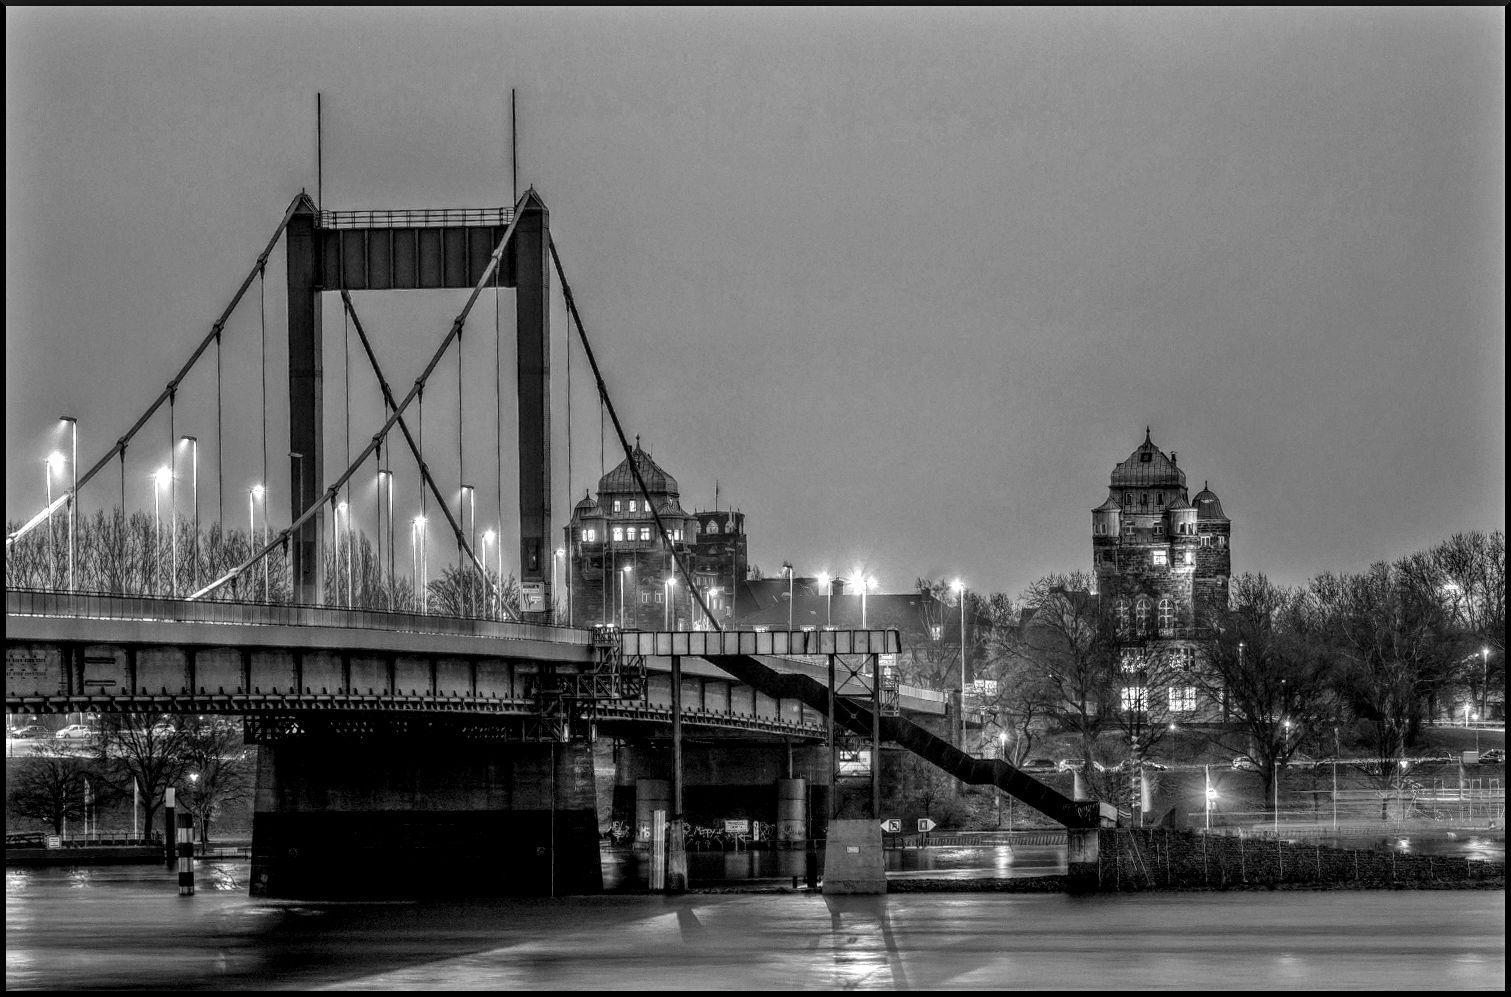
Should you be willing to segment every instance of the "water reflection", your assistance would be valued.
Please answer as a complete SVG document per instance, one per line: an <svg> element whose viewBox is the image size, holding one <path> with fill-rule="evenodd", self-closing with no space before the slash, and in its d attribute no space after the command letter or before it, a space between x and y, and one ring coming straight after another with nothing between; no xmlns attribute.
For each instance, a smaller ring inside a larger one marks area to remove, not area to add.
<svg viewBox="0 0 1511 997"><path fill-rule="evenodd" d="M1036 846L998 844L966 847L944 846L884 850L884 860L888 878L999 879L1057 875L1066 873L1065 847L1052 845ZM695 888L735 887L741 885L804 885L807 857L804 850L751 850L753 851L687 852L689 885ZM610 892L643 890L649 888L649 853L623 848L604 850L601 854L605 889ZM820 878L823 870L822 843L816 856Z"/></svg>

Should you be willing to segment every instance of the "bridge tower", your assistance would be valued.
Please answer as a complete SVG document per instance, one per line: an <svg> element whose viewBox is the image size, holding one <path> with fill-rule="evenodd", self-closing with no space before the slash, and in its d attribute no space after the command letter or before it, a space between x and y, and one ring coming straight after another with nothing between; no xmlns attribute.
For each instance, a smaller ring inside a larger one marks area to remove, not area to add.
<svg viewBox="0 0 1511 997"><path fill-rule="evenodd" d="M492 253L518 212L517 225L496 273L497 286L515 288L516 327L521 588L526 619L546 620L554 598L549 563L544 557L550 530L550 445L549 215L546 206L532 187L515 209L322 211L304 195L286 229L290 424L291 508L293 519L319 500L323 492L322 345L320 294L371 289L472 289L481 278ZM305 523L291 548L296 603L318 604L322 594L321 515Z"/></svg>

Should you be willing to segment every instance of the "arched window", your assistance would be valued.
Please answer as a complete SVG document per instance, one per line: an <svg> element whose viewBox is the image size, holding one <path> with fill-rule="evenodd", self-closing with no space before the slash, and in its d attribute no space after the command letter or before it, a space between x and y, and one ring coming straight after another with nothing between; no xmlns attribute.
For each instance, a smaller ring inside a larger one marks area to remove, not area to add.
<svg viewBox="0 0 1511 997"><path fill-rule="evenodd" d="M1173 606L1172 601L1168 598L1161 598L1158 604L1158 625L1161 630L1167 630L1173 628Z"/></svg>
<svg viewBox="0 0 1511 997"><path fill-rule="evenodd" d="M1120 597L1116 603L1116 624L1119 632L1126 633L1129 625L1129 603L1127 599Z"/></svg>
<svg viewBox="0 0 1511 997"><path fill-rule="evenodd" d="M1126 492L1123 496L1123 505L1127 508L1131 508L1132 504L1132 495Z"/></svg>
<svg viewBox="0 0 1511 997"><path fill-rule="evenodd" d="M623 541L623 529L620 527L614 527L612 530L612 540L617 543Z"/></svg>
<svg viewBox="0 0 1511 997"><path fill-rule="evenodd" d="M1135 619L1136 631L1141 634L1147 631L1148 627L1149 607L1149 601L1145 598L1140 597L1137 601L1135 607Z"/></svg>
<svg viewBox="0 0 1511 997"><path fill-rule="evenodd" d="M709 521L705 527L705 532L709 534L719 534L719 524L714 521Z"/></svg>

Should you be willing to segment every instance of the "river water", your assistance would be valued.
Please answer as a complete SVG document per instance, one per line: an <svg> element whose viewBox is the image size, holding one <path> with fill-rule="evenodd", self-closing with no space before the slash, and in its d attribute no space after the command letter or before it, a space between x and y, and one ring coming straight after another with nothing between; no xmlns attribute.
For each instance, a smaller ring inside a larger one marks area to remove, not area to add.
<svg viewBox="0 0 1511 997"><path fill-rule="evenodd" d="M1114 989L1504 989L1504 891L1246 892L1071 897L1055 894L902 894L831 898L799 892L381 904L300 904L248 898L245 861L200 865L195 897L178 898L175 875L151 866L7 870L6 988L515 989Z"/></svg>

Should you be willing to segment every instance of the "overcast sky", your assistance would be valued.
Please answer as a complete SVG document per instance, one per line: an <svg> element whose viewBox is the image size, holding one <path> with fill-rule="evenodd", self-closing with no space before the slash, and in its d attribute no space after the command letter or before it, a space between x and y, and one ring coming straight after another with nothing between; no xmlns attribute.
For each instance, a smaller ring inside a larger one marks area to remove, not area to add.
<svg viewBox="0 0 1511 997"><path fill-rule="evenodd" d="M134 421L210 327L301 187L316 193L315 92L324 92L324 208L495 206L511 202L507 94L518 88L520 179L544 196L569 278L622 418L680 484L687 509L733 504L747 513L751 560L772 574L787 559L804 574L864 567L895 592L920 575L963 577L974 589L1018 592L1042 573L1090 567L1090 510L1106 498L1109 472L1144 439L1178 451L1193 493L1209 480L1234 522L1234 571L1263 571L1288 584L1419 549L1461 530L1505 528L1505 18L1501 8L1402 10L715 10L40 10L7 8L6 517L25 520L43 505L42 456L58 442L57 415L77 415L86 468ZM257 287L226 332L226 518L245 523L247 487L262 476ZM463 292L356 295L392 382L410 385L466 297ZM490 293L464 335L468 478L479 482L480 526L498 521L492 451L493 303ZM282 251L266 281L273 526L288 521ZM213 364L184 384L175 429L200 438L202 509L217 508ZM578 499L600 474L598 417L580 353L573 356L570 487ZM328 474L344 469L342 316L325 304ZM455 361L445 363L450 390L427 392L426 437L434 470L456 487ZM166 460L170 429L161 416L129 452L128 503L151 511L147 473ZM562 316L555 320L557 527L569 507ZM353 434L359 448L378 425L373 380L352 363ZM119 500L115 470L84 492L86 508ZM504 469L505 517L513 517L514 470ZM357 518L373 517L366 473ZM399 515L414 497L401 472Z"/></svg>

